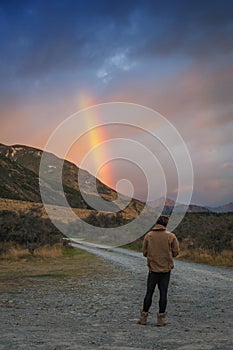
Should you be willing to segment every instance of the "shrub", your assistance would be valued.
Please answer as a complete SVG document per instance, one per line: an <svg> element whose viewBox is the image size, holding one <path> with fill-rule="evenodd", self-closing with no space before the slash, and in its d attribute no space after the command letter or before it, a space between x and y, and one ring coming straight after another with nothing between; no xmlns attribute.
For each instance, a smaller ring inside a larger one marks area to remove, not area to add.
<svg viewBox="0 0 233 350"><path fill-rule="evenodd" d="M8 211L5 210L0 212L0 242L14 242L28 249L29 253L33 254L35 250L42 246L47 244L52 245L60 241L63 236L55 227L48 218L42 218L42 207L38 208L32 208L25 212L21 211L20 212Z"/></svg>

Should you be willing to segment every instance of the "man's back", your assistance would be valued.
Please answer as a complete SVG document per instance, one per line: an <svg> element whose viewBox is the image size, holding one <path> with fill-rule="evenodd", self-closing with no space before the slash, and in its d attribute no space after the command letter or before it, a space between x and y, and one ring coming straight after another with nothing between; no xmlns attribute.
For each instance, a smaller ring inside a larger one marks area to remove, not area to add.
<svg viewBox="0 0 233 350"><path fill-rule="evenodd" d="M167 272L171 270L174 266L173 257L177 256L179 252L179 244L176 237L172 232L166 231L165 227L161 225L156 225L151 231L147 233L144 239L143 244L143 255L147 257L148 266L151 271L158 272Z"/></svg>

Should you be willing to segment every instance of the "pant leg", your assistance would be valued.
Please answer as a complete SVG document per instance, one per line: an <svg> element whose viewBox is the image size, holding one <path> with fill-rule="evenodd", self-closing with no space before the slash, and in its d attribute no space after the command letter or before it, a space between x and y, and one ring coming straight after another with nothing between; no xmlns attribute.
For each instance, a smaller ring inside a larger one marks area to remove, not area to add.
<svg viewBox="0 0 233 350"><path fill-rule="evenodd" d="M156 273L150 271L148 274L147 281L147 291L144 300L143 306L143 310L144 312L148 312L152 303L152 299L155 288L158 281Z"/></svg>
<svg viewBox="0 0 233 350"><path fill-rule="evenodd" d="M158 283L158 287L160 295L159 304L159 313L163 313L166 311L167 301L167 295L169 283L170 277L170 271L168 272L159 274L162 276L159 279Z"/></svg>

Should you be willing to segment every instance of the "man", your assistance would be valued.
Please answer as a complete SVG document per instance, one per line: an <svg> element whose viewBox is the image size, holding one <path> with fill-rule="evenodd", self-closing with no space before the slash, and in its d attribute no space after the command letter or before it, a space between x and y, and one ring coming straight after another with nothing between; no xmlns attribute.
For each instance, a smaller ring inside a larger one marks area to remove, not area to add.
<svg viewBox="0 0 233 350"><path fill-rule="evenodd" d="M144 299L143 308L141 312L141 316L137 323L144 325L147 324L148 313L152 303L152 299L156 284L158 287L160 296L159 303L159 311L157 314L157 326L164 326L168 324L165 318L166 317L167 295L171 269L174 267L173 258L177 256L179 252L179 244L175 234L168 231L166 229L169 219L166 215L161 215L157 221L156 225L152 229L151 231L147 233L143 241L142 249L144 257L147 257L147 263L149 270L147 281L147 291Z"/></svg>

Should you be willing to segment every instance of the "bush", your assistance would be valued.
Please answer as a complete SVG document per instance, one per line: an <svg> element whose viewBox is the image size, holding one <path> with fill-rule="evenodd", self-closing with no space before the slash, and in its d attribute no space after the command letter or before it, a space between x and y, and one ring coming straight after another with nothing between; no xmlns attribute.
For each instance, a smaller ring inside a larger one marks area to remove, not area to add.
<svg viewBox="0 0 233 350"><path fill-rule="evenodd" d="M52 245L59 242L63 236L55 227L48 218L42 218L42 207L40 208L32 208L25 212L21 211L20 212L8 211L5 210L0 212L0 242L14 242L28 249L31 254L33 254L35 250L43 245Z"/></svg>
<svg viewBox="0 0 233 350"><path fill-rule="evenodd" d="M233 234L232 230L233 224L233 213L223 213L219 214L215 213L187 213L183 220L175 230L175 233L180 242L183 241L188 244L190 249L195 249L202 248L211 251L215 254L219 253L226 249L227 250L232 249Z"/></svg>

